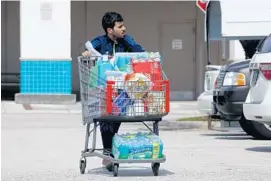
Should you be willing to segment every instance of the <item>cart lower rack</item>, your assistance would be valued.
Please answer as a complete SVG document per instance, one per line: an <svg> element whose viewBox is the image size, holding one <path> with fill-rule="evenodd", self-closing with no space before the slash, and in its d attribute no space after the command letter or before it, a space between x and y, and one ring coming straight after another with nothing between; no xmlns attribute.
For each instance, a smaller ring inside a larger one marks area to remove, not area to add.
<svg viewBox="0 0 271 181"><path fill-rule="evenodd" d="M145 77L138 77L129 75L125 75L125 78L121 80L106 80L102 79L98 72L99 66L98 57L78 57L79 72L80 80L80 88L82 108L82 112L83 124L86 125L85 146L84 150L81 153L81 158L79 164L81 174L84 174L87 164L86 157L101 157L99 158L110 160L113 166L108 170L112 171L114 176L118 175L119 163L150 163L154 175L157 176L159 172L160 163L167 161L164 154L161 158L149 159L121 159L110 157L111 150L107 150L96 148L97 128L103 122L127 123L136 122L141 122L152 132L156 135L159 135L159 122L163 119L161 118L169 113L169 82L164 74L161 80L152 79L152 72L148 79L144 79ZM92 133L92 144L90 149L89 147L89 142ZM152 123L152 128L147 124L144 122Z"/></svg>

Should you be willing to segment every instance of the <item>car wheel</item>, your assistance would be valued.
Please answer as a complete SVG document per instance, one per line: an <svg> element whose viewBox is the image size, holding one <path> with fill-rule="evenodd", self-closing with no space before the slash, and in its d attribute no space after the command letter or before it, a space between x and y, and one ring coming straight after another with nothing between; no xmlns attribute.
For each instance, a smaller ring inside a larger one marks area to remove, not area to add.
<svg viewBox="0 0 271 181"><path fill-rule="evenodd" d="M245 132L249 135L251 135L253 131L253 127L251 121L247 120L243 117L239 120L239 123L244 132Z"/></svg>
<svg viewBox="0 0 271 181"><path fill-rule="evenodd" d="M258 132L261 136L262 137L258 139L271 140L271 129L270 125L268 125L261 123L253 121L251 121L251 122L253 126L257 133Z"/></svg>
<svg viewBox="0 0 271 181"><path fill-rule="evenodd" d="M239 121L239 123L242 129L249 135L255 138L256 139L266 140L267 139L271 139L271 129L268 130L266 126L260 123L248 120L247 120L243 115Z"/></svg>

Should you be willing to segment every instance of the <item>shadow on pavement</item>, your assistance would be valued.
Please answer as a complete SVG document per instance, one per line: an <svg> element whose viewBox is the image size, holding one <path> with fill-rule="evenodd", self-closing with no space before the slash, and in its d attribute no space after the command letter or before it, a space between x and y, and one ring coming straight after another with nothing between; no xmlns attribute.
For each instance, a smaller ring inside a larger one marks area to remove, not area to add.
<svg viewBox="0 0 271 181"><path fill-rule="evenodd" d="M216 137L213 139L228 140L247 140L264 141L269 141L271 140L267 140L257 139L249 135L248 135L242 131L241 130L239 134L239 131L237 134L236 132L234 133L226 132L228 133L213 133L205 134L201 134L201 136L207 136Z"/></svg>
<svg viewBox="0 0 271 181"><path fill-rule="evenodd" d="M240 136L236 137L232 136L234 137L229 136L223 137L224 136L220 137L216 137L215 139L226 140L257 140L255 139L250 136Z"/></svg>
<svg viewBox="0 0 271 181"><path fill-rule="evenodd" d="M148 176L152 177L154 176L152 171L151 167L145 167L139 166L141 167L129 166L122 166L120 165L118 172L118 177L144 177ZM87 172L88 174L92 174L97 175L95 174L102 175L106 175L114 177L112 172L108 172L104 167L100 167L98 168L92 169ZM161 169L162 165L161 164L158 177L161 176L166 176L176 174L174 173L169 171L162 168Z"/></svg>
<svg viewBox="0 0 271 181"><path fill-rule="evenodd" d="M200 135L204 136L209 136L216 137L213 139L228 140L257 140L252 137L241 131L240 130L240 134L239 132L237 133L228 133L230 132L224 133L217 133L203 134Z"/></svg>
<svg viewBox="0 0 271 181"><path fill-rule="evenodd" d="M245 149L248 151L259 152L271 153L271 146L263 146L259 147L255 147Z"/></svg>
<svg viewBox="0 0 271 181"><path fill-rule="evenodd" d="M200 135L204 136L210 136L217 137L221 136L222 137L229 136L233 136L244 137L249 135L246 134L242 132L238 133L217 133L203 134ZM246 137L248 138L250 137Z"/></svg>

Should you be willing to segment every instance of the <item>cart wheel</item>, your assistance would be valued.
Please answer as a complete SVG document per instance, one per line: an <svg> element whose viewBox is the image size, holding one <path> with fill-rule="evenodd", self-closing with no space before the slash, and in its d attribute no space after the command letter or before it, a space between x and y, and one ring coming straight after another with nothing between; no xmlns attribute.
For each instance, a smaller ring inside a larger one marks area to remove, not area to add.
<svg viewBox="0 0 271 181"><path fill-rule="evenodd" d="M114 164L113 167L113 173L114 177L117 177L118 175L118 171L119 165L118 164Z"/></svg>
<svg viewBox="0 0 271 181"><path fill-rule="evenodd" d="M79 169L80 167L80 173L83 174L85 173L86 165L86 160L87 159L83 158L81 159L80 160L80 164Z"/></svg>
<svg viewBox="0 0 271 181"><path fill-rule="evenodd" d="M154 176L158 176L159 172L160 163L155 163L153 164L152 165L152 169Z"/></svg>

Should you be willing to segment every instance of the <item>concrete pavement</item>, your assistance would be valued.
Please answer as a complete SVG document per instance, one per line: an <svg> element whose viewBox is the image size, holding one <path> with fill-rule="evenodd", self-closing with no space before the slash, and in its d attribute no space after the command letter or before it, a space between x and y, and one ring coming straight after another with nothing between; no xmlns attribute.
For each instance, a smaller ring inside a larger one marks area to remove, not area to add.
<svg viewBox="0 0 271 181"><path fill-rule="evenodd" d="M175 120L180 118L185 117L204 116L197 111L196 101L172 101L170 104L170 111L169 115L165 116L161 124L167 129L186 129L203 128L207 128L207 122L186 121L180 122ZM2 113L6 115L12 114L52 114L77 115L81 115L81 103L79 102L73 105L57 105L35 104L27 105L17 104L12 101L1 101ZM216 128L220 128L220 123L215 123L213 127Z"/></svg>
<svg viewBox="0 0 271 181"><path fill-rule="evenodd" d="M164 143L165 153L167 157L167 161L161 165L160 176L154 178L149 164L121 164L119 170L119 177L115 178L101 167L101 160L97 158L88 158L87 172L84 176L79 173L79 163L80 153L84 145L85 127L81 125L80 114L16 114L2 114L2 181L54 181L115 180L152 180L191 181L269 181L271 177L271 159L270 155L271 149L270 141L255 141L238 129L235 129L228 132L223 132L203 130L184 130L180 131L176 130L167 131L161 130L160 135ZM142 130L140 124L122 124L120 132L126 132ZM98 145L101 145L100 138L98 135Z"/></svg>

